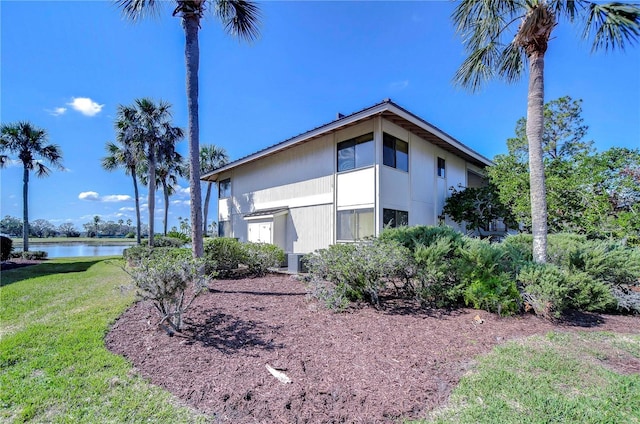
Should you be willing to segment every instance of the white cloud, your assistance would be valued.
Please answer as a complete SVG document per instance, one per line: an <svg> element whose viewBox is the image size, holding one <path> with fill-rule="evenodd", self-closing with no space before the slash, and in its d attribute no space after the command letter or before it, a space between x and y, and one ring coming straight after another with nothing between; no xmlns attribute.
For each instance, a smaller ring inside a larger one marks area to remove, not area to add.
<svg viewBox="0 0 640 424"><path fill-rule="evenodd" d="M55 108L51 110L49 109L44 110L47 111L50 115L55 116L59 116L64 114L67 110L67 108L63 107L55 107Z"/></svg>
<svg viewBox="0 0 640 424"><path fill-rule="evenodd" d="M110 195L100 196L99 193L92 191L88 191L86 192L82 192L77 196L81 200L85 200L106 202L110 203L128 201L132 200L132 197L128 195Z"/></svg>
<svg viewBox="0 0 640 424"><path fill-rule="evenodd" d="M133 207L123 207L118 209L120 210L118 211L125 212L131 212L135 211L135 208Z"/></svg>
<svg viewBox="0 0 640 424"><path fill-rule="evenodd" d="M75 110L83 114L83 115L92 117L100 113L104 105L100 105L89 98L77 97L78 98L73 98L72 102L67 104Z"/></svg>
<svg viewBox="0 0 640 424"><path fill-rule="evenodd" d="M393 90L402 90L408 87L409 85L409 80L401 80L403 81L398 81L392 82L389 86L390 89Z"/></svg>
<svg viewBox="0 0 640 424"><path fill-rule="evenodd" d="M82 192L77 196L81 200L88 200L95 201L99 200L99 196L97 192L89 191L87 192Z"/></svg>
<svg viewBox="0 0 640 424"><path fill-rule="evenodd" d="M107 202L120 202L132 200L132 197L128 195L108 195L101 197L100 201Z"/></svg>
<svg viewBox="0 0 640 424"><path fill-rule="evenodd" d="M190 200L173 200L172 199L171 204L178 206L182 205L186 206L190 205Z"/></svg>

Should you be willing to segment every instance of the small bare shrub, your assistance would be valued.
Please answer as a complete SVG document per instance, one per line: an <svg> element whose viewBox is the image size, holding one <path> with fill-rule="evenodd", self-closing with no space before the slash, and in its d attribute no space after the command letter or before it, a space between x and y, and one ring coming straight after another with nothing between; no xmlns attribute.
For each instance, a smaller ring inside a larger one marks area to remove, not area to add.
<svg viewBox="0 0 640 424"><path fill-rule="evenodd" d="M215 275L204 275L205 264L204 260L189 258L179 255L173 255L166 253L161 255L142 259L131 271L127 271L132 278L137 290L137 295L144 300L150 300L158 312L161 318L158 325L166 329L171 336L172 332L165 327L165 322L173 331L182 332L183 316L197 296L205 290L207 281Z"/></svg>

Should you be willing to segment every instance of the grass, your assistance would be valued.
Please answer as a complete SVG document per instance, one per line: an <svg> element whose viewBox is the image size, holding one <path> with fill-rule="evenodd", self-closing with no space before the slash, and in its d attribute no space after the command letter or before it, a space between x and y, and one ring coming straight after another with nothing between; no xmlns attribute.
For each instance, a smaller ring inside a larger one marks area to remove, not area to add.
<svg viewBox="0 0 640 424"><path fill-rule="evenodd" d="M453 392L448 405L433 413L431 419L422 423L537 423L588 423L593 424L640 423L640 374L625 375L615 371L614 364L640 358L640 336L605 333L564 333L552 332L544 336L535 336L519 342L511 342L496 348L490 354L480 358L474 370L464 377Z"/></svg>
<svg viewBox="0 0 640 424"><path fill-rule="evenodd" d="M177 423L206 422L211 419L181 405L167 392L151 385L133 373L131 365L124 359L109 352L104 345L104 336L109 326L133 301L133 292L121 288L129 284L129 278L121 269L102 258L70 258L53 260L34 266L2 272L2 286L0 290L0 422L103 423L171 422Z"/></svg>

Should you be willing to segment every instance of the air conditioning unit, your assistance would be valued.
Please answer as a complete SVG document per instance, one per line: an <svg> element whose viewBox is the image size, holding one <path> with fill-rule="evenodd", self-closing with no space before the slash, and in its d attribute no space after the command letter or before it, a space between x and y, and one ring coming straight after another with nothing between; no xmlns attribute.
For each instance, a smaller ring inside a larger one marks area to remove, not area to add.
<svg viewBox="0 0 640 424"><path fill-rule="evenodd" d="M302 260L305 254L292 253L288 254L288 271L295 273L304 273L308 272L303 260Z"/></svg>

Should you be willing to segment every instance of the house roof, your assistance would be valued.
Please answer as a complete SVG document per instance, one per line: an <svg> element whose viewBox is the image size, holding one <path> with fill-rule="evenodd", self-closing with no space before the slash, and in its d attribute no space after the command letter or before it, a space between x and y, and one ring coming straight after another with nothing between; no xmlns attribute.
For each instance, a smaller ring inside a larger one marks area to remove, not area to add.
<svg viewBox="0 0 640 424"><path fill-rule="evenodd" d="M467 161L481 167L492 165L492 161L462 143L438 128L393 102L388 98L379 103L349 115L341 116L333 121L236 160L222 167L201 175L201 181L217 181L220 174L246 164L253 162L303 143L319 138L328 133L355 125L364 120L376 116L381 116L399 126L415 134L425 140L445 150L463 158Z"/></svg>

